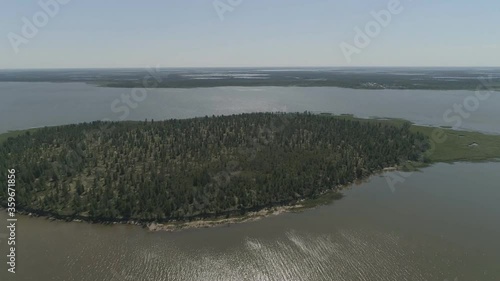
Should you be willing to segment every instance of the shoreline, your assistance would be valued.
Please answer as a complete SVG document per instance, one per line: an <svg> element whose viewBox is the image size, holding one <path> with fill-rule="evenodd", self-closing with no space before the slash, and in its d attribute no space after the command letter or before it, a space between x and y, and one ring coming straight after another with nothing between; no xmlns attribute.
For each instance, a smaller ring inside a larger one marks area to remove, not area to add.
<svg viewBox="0 0 500 281"><path fill-rule="evenodd" d="M296 204L292 205L287 205L270 207L259 210L246 213L238 216L220 217L216 217L204 219L196 219L189 221L173 220L161 222L157 221L147 221L133 220L135 219L110 221L102 220L92 220L87 217L77 216L65 216L50 214L41 214L22 210L16 211L16 216L19 215L34 218L38 218L53 221L72 223L82 223L108 225L130 225L139 226L151 232L163 231L168 232L173 232L190 229L211 228L255 221L269 217L291 212L311 209L315 207L307 207L301 204ZM0 206L0 211L6 211L6 207ZM307 201L307 199L303 199L301 201Z"/></svg>
<svg viewBox="0 0 500 281"><path fill-rule="evenodd" d="M288 205L279 205L265 208L255 211L250 211L241 215L212 217L204 219L199 218L188 221L179 220L157 221L142 221L133 219L125 220L93 220L87 217L79 216L69 216L51 214L46 212L42 212L38 213L34 211L17 210L16 215L26 216L33 218L38 218L52 221L69 222L108 225L116 225L118 224L139 226L151 232L163 231L168 232L173 232L190 229L210 228L235 224L250 222L285 213L298 212L307 210L330 203L343 197L339 191L354 184L352 183L346 186L340 187L336 190L332 189L327 191L315 198L298 200L296 203ZM0 206L0 211L4 211L8 210L4 206Z"/></svg>
<svg viewBox="0 0 500 281"><path fill-rule="evenodd" d="M477 91L477 82L470 86L458 87L434 87L430 84L420 87L416 87L411 84L396 86L383 85L377 83L371 86L367 86L368 81L362 84L353 84L347 85L333 81L326 84L316 84L312 85L305 81L301 84L294 81L286 81L270 82L266 79L263 84L255 85L239 82L241 83L232 84L226 81L216 85L209 83L193 85L191 80L182 80L178 81L173 81L174 85L161 84L153 89L198 89L211 88L242 87L246 88L255 87L272 87L289 88L293 87L298 88L335 88L351 90L364 90L373 91L396 90L435 91L445 92L456 91L468 91L472 92ZM142 83L128 83L131 81L125 80L118 81L112 80L97 81L81 80L30 80L0 79L0 83L41 83L64 84L78 83L100 88L123 89L143 88ZM496 92L500 92L500 88L492 88L488 90Z"/></svg>
<svg viewBox="0 0 500 281"><path fill-rule="evenodd" d="M86 216L72 215L57 215L42 211L35 211L19 210L17 214L33 217L43 217L49 220L73 222L83 222L108 225L121 224L139 225L150 231L165 231L169 232L187 229L207 228L249 222L284 213L311 209L321 205L328 204L342 197L342 190L352 187L356 182L352 182L345 185L332 188L313 198L304 198L281 205L265 206L259 210L248 210L242 214L237 211L233 211L218 216L194 217L183 220L149 221L144 221L131 219L101 220L93 220ZM444 144L439 144L430 156L429 162L421 162L401 163L397 166L384 167L359 180L363 181L375 175L379 175L387 172L402 171L408 171L408 166L412 170L418 170L436 163L471 162L498 162L500 158L500 135L489 135L472 131L461 131L445 128L416 125L412 123L412 129L430 136L433 130L441 130L448 136L448 140ZM317 115L323 115L327 118L341 118L357 120L368 122L376 122L395 125L399 125L408 121L401 119L361 118L350 115L335 115L326 113ZM32 128L27 130L11 131L0 135L0 144L10 136L14 137L27 131L33 131L38 129ZM469 143L478 143L478 146L470 146ZM5 209L4 206L0 206L0 210Z"/></svg>
<svg viewBox="0 0 500 281"><path fill-rule="evenodd" d="M16 211L16 215L26 216L32 218L38 218L53 221L72 223L82 223L106 225L110 226L117 225L128 225L139 226L149 232L176 232L188 230L219 227L251 222L282 214L306 211L322 206L331 204L335 201L343 198L343 190L350 189L355 185L366 181L373 176L379 176L383 174L397 171L408 172L407 167L403 165L386 167L364 178L326 191L315 198L307 198L301 199L293 204L268 207L255 211L250 211L241 215L212 217L206 218L197 218L192 220L142 221L133 219L123 220L93 220L87 217L79 216L70 216L58 215L47 213L39 213L22 210ZM445 162L433 162L429 163L419 163L414 166L415 170L431 166L436 163L447 163ZM497 162L495 158L490 160L484 160L484 162ZM0 206L0 211L7 211L7 208ZM478 162L471 159L470 163Z"/></svg>
<svg viewBox="0 0 500 281"><path fill-rule="evenodd" d="M416 122L397 117L369 116L361 116L349 113L341 114L336 114L331 112L317 111L310 111L314 114L327 117L340 118L349 118L353 120L387 122L395 121L396 122L409 122L412 126L417 127L435 129L448 130L456 132L471 133L477 133L490 136L500 136L500 132L496 131L486 131L467 128L455 128L448 126L440 125L434 124L436 125L421 123L416 123ZM9 129L5 131L0 131L0 144L2 140L2 136L7 137L10 135L14 136L29 131L33 132L39 129L54 127L58 127L91 122L93 121L83 121L76 123L71 123L56 125L56 124L23 128L19 128ZM112 120L108 121L96 120L95 121L106 122L140 122L145 121L142 119L140 120ZM201 118L206 117L201 115L199 116L181 118L172 118L176 120L183 120ZM229 116L233 114L221 114L216 116Z"/></svg>
<svg viewBox="0 0 500 281"><path fill-rule="evenodd" d="M148 223L144 226L148 231L153 232L163 231L170 232L180 231L189 229L210 228L250 222L285 213L291 212L295 210L303 210L305 206L298 204L297 205L283 206L279 206L263 209L259 211L251 212L238 217L219 218L209 219L203 219L186 222L178 221L180 222L168 222L164 223L154 222Z"/></svg>

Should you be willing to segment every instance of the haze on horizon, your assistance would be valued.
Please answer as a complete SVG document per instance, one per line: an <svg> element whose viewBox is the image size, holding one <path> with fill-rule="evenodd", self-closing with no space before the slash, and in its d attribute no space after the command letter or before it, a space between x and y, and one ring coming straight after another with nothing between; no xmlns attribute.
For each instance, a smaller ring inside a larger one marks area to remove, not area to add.
<svg viewBox="0 0 500 281"><path fill-rule="evenodd" d="M500 2L492 0L472 1L459 0L451 2L398 0L350 1L318 0L286 0L269 1L232 0L150 1L146 3L132 0L108 1L41 0L37 1L3 1L0 13L0 54L0 69L47 68L110 68L155 66L166 67L280 67L303 66L461 66L500 67L500 18L497 14L500 9ZM365 33L367 25L376 20L374 15L388 10L391 5L398 13L390 13L390 19L378 22L380 30L375 30L368 43L361 46L355 44L356 27ZM343 43L356 47L357 51L347 58L341 47ZM25 34L27 22L36 27L36 32ZM48 15L45 21L43 13Z"/></svg>

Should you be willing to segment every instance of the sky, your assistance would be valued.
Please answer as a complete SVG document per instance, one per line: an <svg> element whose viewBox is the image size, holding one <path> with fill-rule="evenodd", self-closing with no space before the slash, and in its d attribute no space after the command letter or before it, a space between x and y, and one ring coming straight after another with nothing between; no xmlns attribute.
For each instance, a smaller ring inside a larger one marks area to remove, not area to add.
<svg viewBox="0 0 500 281"><path fill-rule="evenodd" d="M151 0L147 1L117 0L28 0L24 1L2 0L0 6L0 69L47 68L106 68L158 66L163 67L241 67L342 66L500 66L500 1L496 0L348 0Z"/></svg>

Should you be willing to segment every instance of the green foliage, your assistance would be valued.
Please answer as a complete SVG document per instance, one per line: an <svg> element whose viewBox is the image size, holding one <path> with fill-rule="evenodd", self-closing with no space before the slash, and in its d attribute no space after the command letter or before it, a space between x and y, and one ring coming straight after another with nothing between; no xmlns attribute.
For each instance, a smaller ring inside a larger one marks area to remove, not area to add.
<svg viewBox="0 0 500 281"><path fill-rule="evenodd" d="M133 219L146 221L179 219L188 220L193 218L240 214L276 205L290 204L305 198L316 198L325 192L367 176L386 167L393 166L408 160L422 161L427 139L421 133L412 133L408 125L396 126L308 114L255 113L229 116L210 117L180 120L133 122L97 122L38 129L29 135L25 134L6 140L0 147L0 168L15 168L18 172L18 203L21 208L30 211L64 216L71 215L86 216L96 220L112 220ZM5 202L6 194L0 192L0 201Z"/></svg>

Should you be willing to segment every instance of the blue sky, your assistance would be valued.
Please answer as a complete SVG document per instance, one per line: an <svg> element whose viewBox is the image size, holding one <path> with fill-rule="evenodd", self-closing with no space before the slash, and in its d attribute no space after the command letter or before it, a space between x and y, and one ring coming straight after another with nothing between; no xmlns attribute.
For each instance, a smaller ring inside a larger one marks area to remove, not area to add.
<svg viewBox="0 0 500 281"><path fill-rule="evenodd" d="M352 0L348 1L324 0L244 0L224 13L222 21L214 7L214 0L152 0L148 1L116 0L71 0L66 5L59 4L59 11L42 26L38 30L32 38L25 38L22 32L24 18L33 23L33 15L44 11L37 1L10 1L0 2L0 68L144 67L148 66L175 67L258 66L500 66L500 0L466 0L400 0L401 13L391 15L391 21L374 36L366 47L361 48L347 60L339 45L344 42L354 47L355 27L363 29L374 18L369 12L387 10L388 3L395 0ZM13 35L16 39L18 52L16 53L11 42ZM215 0L230 6L231 0ZM19 36L24 38L23 43L19 43ZM58 0L40 0L45 3Z"/></svg>

